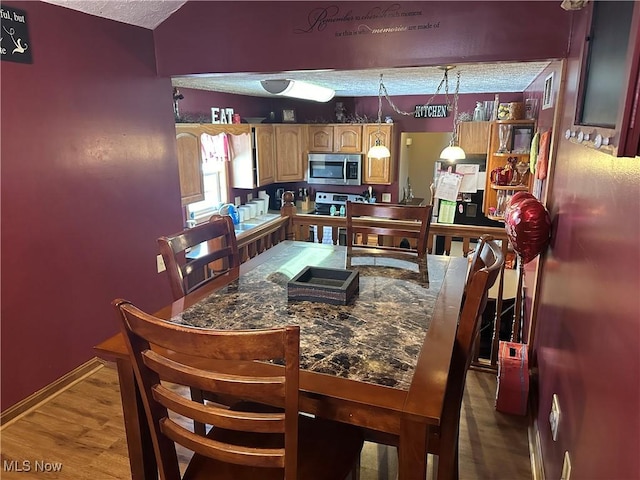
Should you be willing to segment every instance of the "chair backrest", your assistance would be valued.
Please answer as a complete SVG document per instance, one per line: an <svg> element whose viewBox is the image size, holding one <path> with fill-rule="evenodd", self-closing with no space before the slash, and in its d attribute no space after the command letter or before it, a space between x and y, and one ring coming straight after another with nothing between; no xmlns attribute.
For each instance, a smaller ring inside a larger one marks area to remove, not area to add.
<svg viewBox="0 0 640 480"><path fill-rule="evenodd" d="M471 362L480 324L480 319L487 302L489 289L493 286L504 264L504 257L501 248L495 240L485 238L482 244L486 253L482 255L484 265L470 273L458 325L445 396L438 446L439 464L438 463L439 478L456 478L457 475L448 476L447 474L440 475L440 468L445 472L457 471L457 451L460 414L467 372Z"/></svg>
<svg viewBox="0 0 640 480"><path fill-rule="evenodd" d="M215 215L208 222L172 235L158 238L157 242L166 267L174 300L178 299L221 275L226 274L237 277L239 273L240 258L233 223L230 217ZM197 252L193 250L196 246L201 246Z"/></svg>
<svg viewBox="0 0 640 480"><path fill-rule="evenodd" d="M346 206L347 228L347 255L352 254L355 248L360 246L406 254L408 249L391 245L367 245L369 235L380 235L389 237L415 239L416 243L415 253L421 258L427 253L427 238L431 220L431 205L400 205L392 204L352 202L348 201ZM404 226L387 220L404 220L420 222L419 228ZM362 246L355 243L357 234L362 234Z"/></svg>
<svg viewBox="0 0 640 480"><path fill-rule="evenodd" d="M483 268L495 264L496 258L492 246L487 244L487 242L494 241L494 236L487 234L485 234L480 237L472 257L471 262L467 276L465 290L469 287L474 273ZM491 285L495 282L495 278Z"/></svg>
<svg viewBox="0 0 640 480"><path fill-rule="evenodd" d="M262 330L220 331L181 326L164 321L140 310L127 301L119 299L112 302L118 312L151 432L157 462L162 479L180 479L175 443L179 444L196 453L223 462L257 467L284 468L286 480L294 480L297 474L299 361L299 326L291 326ZM253 408L242 409L243 402L231 409L217 404L202 404L191 399L188 388L174 389L161 382L168 382L247 400L246 405L256 402L284 406L284 411L270 412L258 412ZM253 376L232 373L224 367L231 367L235 361L284 361L283 368L274 367L270 376ZM168 412L173 412L185 418L212 425L214 431L230 431L228 436L216 436L215 440L194 433L180 425ZM275 435L277 441L267 447L249 447L238 440L266 433ZM171 359L166 355L171 350Z"/></svg>

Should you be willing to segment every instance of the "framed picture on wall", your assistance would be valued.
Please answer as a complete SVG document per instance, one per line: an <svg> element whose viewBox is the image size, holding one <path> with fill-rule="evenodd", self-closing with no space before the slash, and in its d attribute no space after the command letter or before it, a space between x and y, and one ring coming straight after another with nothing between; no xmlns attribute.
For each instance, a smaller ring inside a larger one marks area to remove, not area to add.
<svg viewBox="0 0 640 480"><path fill-rule="evenodd" d="M512 138L511 153L526 153L530 152L532 137L533 139L533 126L529 125L525 126L514 125L513 128Z"/></svg>
<svg viewBox="0 0 640 480"><path fill-rule="evenodd" d="M283 123L295 123L296 119L295 110L291 109L283 109L282 112L282 119Z"/></svg>

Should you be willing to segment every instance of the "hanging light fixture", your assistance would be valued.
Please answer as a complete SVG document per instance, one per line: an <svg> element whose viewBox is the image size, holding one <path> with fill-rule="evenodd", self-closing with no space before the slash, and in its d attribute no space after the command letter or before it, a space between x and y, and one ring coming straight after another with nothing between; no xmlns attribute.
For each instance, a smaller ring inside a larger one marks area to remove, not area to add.
<svg viewBox="0 0 640 480"><path fill-rule="evenodd" d="M448 111L452 111L453 121L453 128L452 137L449 145L440 153L440 158L452 162L466 158L464 150L460 147L456 145L457 137L458 111L458 100L460 80L460 72L458 71L456 75L457 79L452 105L449 100L449 93L448 72L457 67L448 65L439 68L444 71L443 77L434 93L423 106L428 107L440 92L443 86L445 91L445 101ZM389 104L396 113L407 116L414 115L415 112L407 112L399 109L392 101L383 82L383 77L381 73L378 100L378 129L375 144L368 152L368 156L374 158L382 158L390 156L388 148L382 144L380 128L382 115L382 96L384 96Z"/></svg>
<svg viewBox="0 0 640 480"><path fill-rule="evenodd" d="M275 80L262 80L261 84L264 89L271 94L316 101L319 102L326 102L332 99L336 92L332 89L309 83L296 80L280 79Z"/></svg>
<svg viewBox="0 0 640 480"><path fill-rule="evenodd" d="M380 81L378 97L378 118L377 116L378 129L375 135L375 141L374 145L370 148L367 154L368 157L379 159L388 157L392 156L389 150L383 143L381 137L382 107L382 96L384 91L383 76L381 73L380 77Z"/></svg>
<svg viewBox="0 0 640 480"><path fill-rule="evenodd" d="M453 100L453 110L452 114L453 118L453 126L452 135L449 146L445 147L440 154L440 158L448 161L452 163L458 160L466 159L466 155L464 151L460 146L456 145L457 139L458 111L458 102L460 79L460 74L459 70L456 74L457 80ZM448 71L456 67L454 66L441 67L444 69L445 95L448 100ZM447 99L447 104L449 109L448 101Z"/></svg>

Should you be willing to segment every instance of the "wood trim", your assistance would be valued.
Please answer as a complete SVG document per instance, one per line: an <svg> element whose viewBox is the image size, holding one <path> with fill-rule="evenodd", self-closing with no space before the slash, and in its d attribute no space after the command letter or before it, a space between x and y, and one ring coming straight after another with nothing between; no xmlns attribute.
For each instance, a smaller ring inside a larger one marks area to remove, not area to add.
<svg viewBox="0 0 640 480"><path fill-rule="evenodd" d="M528 402L529 406L528 412L529 412L528 438L532 475L532 480L545 480L544 464L543 459L539 428L537 419L539 410L538 397L538 370L536 367L530 368L529 374L530 378L530 385Z"/></svg>
<svg viewBox="0 0 640 480"><path fill-rule="evenodd" d="M55 397L100 369L104 366L103 361L96 357L79 366L31 395L8 408L0 414L0 432L6 427Z"/></svg>

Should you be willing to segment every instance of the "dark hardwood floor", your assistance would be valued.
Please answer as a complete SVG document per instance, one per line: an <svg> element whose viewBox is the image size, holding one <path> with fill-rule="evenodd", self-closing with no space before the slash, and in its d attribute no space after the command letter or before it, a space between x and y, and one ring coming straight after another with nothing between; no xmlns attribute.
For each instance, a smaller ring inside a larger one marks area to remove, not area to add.
<svg viewBox="0 0 640 480"><path fill-rule="evenodd" d="M130 479L130 472L116 370L108 366L99 370L37 408L2 427L0 441L1 458L0 477L4 480L44 479L95 480ZM527 436L527 418L497 413L494 408L496 385L495 375L471 370L468 375L461 419L460 442L460 478L464 480L515 480L532 478ZM367 443L362 453L361 480L395 480L397 459L395 449ZM36 461L40 469L49 470L36 472Z"/></svg>

